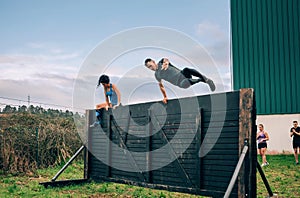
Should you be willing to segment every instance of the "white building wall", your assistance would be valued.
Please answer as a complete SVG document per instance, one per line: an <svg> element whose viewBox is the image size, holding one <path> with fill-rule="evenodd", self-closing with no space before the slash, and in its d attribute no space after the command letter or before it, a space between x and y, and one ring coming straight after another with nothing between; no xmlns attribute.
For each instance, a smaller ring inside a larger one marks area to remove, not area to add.
<svg viewBox="0 0 300 198"><path fill-rule="evenodd" d="M259 124L263 124L264 126L265 131L269 132L270 139L268 142L268 153L280 153L293 152L292 143L292 139L289 135L290 128L293 127L293 120L297 120L300 126L300 114L282 114L280 115L257 115L257 122L256 120L257 125Z"/></svg>

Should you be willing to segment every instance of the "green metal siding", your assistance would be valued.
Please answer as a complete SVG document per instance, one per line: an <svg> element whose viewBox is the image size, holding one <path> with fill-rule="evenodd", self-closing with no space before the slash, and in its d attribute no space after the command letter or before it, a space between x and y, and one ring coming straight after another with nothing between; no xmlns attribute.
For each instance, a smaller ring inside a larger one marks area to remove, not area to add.
<svg viewBox="0 0 300 198"><path fill-rule="evenodd" d="M258 114L300 113L300 30L300 0L231 0L232 51L233 69L233 85L234 89L246 88L250 87L255 89L257 102L257 108Z"/></svg>

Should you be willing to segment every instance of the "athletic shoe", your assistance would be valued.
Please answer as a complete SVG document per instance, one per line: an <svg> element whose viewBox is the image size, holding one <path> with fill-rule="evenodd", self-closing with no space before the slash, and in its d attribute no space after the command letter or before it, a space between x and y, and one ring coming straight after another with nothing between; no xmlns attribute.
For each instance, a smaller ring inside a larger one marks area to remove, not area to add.
<svg viewBox="0 0 300 198"><path fill-rule="evenodd" d="M99 122L94 122L91 126L90 124L90 128L92 128L96 127L100 125Z"/></svg>
<svg viewBox="0 0 300 198"><path fill-rule="evenodd" d="M193 86L193 84L201 82L201 79L199 78L197 79L189 79L190 82Z"/></svg>
<svg viewBox="0 0 300 198"><path fill-rule="evenodd" d="M261 165L262 167L267 166L270 164L267 162L265 163L264 163Z"/></svg>
<svg viewBox="0 0 300 198"><path fill-rule="evenodd" d="M299 162L295 162L295 165L299 165Z"/></svg>
<svg viewBox="0 0 300 198"><path fill-rule="evenodd" d="M206 82L209 86L211 90L211 91L215 91L216 88L214 82L210 79L208 78L206 81Z"/></svg>

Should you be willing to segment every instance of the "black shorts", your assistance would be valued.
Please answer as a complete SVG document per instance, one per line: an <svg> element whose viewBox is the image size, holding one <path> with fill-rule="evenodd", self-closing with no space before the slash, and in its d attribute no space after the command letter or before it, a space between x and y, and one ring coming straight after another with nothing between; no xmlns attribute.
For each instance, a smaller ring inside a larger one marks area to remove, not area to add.
<svg viewBox="0 0 300 198"><path fill-rule="evenodd" d="M267 148L267 143L266 143L262 142L264 143L259 143L258 145L258 149L265 148Z"/></svg>
<svg viewBox="0 0 300 198"><path fill-rule="evenodd" d="M300 141L293 141L293 148L298 148L299 147L300 149Z"/></svg>

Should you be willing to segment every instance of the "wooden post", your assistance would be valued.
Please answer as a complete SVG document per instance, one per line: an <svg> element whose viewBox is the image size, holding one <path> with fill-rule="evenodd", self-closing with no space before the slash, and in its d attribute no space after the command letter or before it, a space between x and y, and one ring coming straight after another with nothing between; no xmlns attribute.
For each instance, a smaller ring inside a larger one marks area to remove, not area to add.
<svg viewBox="0 0 300 198"><path fill-rule="evenodd" d="M91 112L90 110L86 110L86 124L85 131L84 133L86 137L85 138L84 142L85 146L84 155L84 179L89 179L89 155L90 143L92 143L88 140L90 140L90 126L89 128L92 119L90 118L92 117L90 112Z"/></svg>
<svg viewBox="0 0 300 198"><path fill-rule="evenodd" d="M148 123L147 134L148 136L146 142L147 153L146 157L147 175L147 181L148 183L152 183L152 170L151 172L152 166L152 157L151 153L152 145L152 133L153 127L151 118L152 114L152 113L151 109L148 109Z"/></svg>
<svg viewBox="0 0 300 198"><path fill-rule="evenodd" d="M84 151L83 150L84 165L84 179L89 179L88 168L88 163L89 165L88 160L88 155L89 157L88 152L87 146L86 144Z"/></svg>
<svg viewBox="0 0 300 198"><path fill-rule="evenodd" d="M256 117L254 97L254 93L253 89L240 89L239 120L239 155L240 155L245 144L245 140L249 146L249 150L239 174L238 185L238 197L256 197L256 161L254 152L254 148L256 148L255 135L255 121ZM255 163L254 165L253 160Z"/></svg>
<svg viewBox="0 0 300 198"><path fill-rule="evenodd" d="M201 159L199 155L200 148L201 142L201 119L202 109L199 109L199 113L200 114L196 115L196 127L197 131L195 139L196 143L196 156L195 156L197 160L196 167L197 182L196 185L200 192L201 184Z"/></svg>
<svg viewBox="0 0 300 198"><path fill-rule="evenodd" d="M108 163L106 167L106 176L109 177L111 176L111 167L112 153L112 149L111 140L112 136L111 125L111 111L109 110L106 115L107 115L107 135L109 139L108 143L107 144L107 161Z"/></svg>

